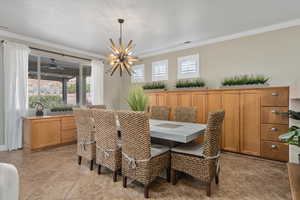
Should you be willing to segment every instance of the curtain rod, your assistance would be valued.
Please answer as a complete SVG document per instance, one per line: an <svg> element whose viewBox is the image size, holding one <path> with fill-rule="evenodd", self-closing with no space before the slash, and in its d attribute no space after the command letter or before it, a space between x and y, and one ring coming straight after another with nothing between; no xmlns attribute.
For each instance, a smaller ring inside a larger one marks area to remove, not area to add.
<svg viewBox="0 0 300 200"><path fill-rule="evenodd" d="M77 56L75 56L67 54L61 53L54 51L42 49L34 47L29 46L30 49L44 52L58 55L63 56L69 57L77 59L79 59L87 61L93 61L90 59ZM4 43L5 41L6 40L2 40L1 43Z"/></svg>

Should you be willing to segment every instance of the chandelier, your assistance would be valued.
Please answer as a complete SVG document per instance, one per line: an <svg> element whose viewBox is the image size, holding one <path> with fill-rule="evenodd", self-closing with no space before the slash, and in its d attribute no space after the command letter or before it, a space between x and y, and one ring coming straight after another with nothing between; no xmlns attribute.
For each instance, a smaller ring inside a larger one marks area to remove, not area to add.
<svg viewBox="0 0 300 200"><path fill-rule="evenodd" d="M120 25L120 34L119 43L117 46L111 38L110 41L111 45L110 47L112 51L112 53L108 55L108 64L112 66L111 71L111 77L118 68L120 72L120 76L122 76L122 72L125 71L131 76L132 70L132 66L134 62L138 61L138 57L134 56L132 56L134 46L132 40L130 40L126 47L123 45L122 36L122 26L124 22L124 19L118 19L118 21Z"/></svg>

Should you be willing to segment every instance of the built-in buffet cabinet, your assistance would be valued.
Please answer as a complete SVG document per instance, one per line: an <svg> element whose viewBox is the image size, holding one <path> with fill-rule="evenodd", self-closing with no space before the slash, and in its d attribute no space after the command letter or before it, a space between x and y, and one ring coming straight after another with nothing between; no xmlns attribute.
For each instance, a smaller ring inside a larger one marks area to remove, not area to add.
<svg viewBox="0 0 300 200"><path fill-rule="evenodd" d="M75 120L73 116L69 115L59 115L55 116L31 117L24 117L23 135L24 147L30 150L38 150L47 147L75 142L77 137Z"/></svg>
<svg viewBox="0 0 300 200"><path fill-rule="evenodd" d="M225 119L223 125L223 130L221 140L221 148L224 150L262 157L275 160L288 161L288 147L278 140L278 136L283 133L287 132L288 126L288 117L287 113L289 104L289 87L269 87L265 88L229 89L201 90L171 91L152 91L147 92L149 97L151 106L158 105L170 106L172 109L169 120L173 120L174 107L183 106L197 107L198 123L206 123L209 112L221 109L225 109ZM197 142L202 142L204 138L199 138Z"/></svg>

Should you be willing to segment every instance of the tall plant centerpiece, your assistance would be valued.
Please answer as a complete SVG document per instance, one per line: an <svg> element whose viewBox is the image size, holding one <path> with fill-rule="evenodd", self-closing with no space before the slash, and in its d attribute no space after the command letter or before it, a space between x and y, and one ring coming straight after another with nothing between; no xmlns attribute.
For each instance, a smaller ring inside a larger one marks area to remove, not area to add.
<svg viewBox="0 0 300 200"><path fill-rule="evenodd" d="M129 94L127 100L127 102L130 107L133 111L145 111L147 107L149 101L148 97L145 93L142 87L137 86L130 88Z"/></svg>

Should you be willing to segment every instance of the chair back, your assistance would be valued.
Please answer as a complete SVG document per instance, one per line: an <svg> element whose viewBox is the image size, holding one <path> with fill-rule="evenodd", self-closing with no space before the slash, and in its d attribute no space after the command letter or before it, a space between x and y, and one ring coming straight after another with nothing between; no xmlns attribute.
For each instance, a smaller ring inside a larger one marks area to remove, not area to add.
<svg viewBox="0 0 300 200"><path fill-rule="evenodd" d="M197 109L194 107L176 107L175 110L174 116L174 120L180 122L186 122L195 123L197 120Z"/></svg>
<svg viewBox="0 0 300 200"><path fill-rule="evenodd" d="M96 146L101 148L102 149L110 149L114 150L118 148L117 139L118 136L117 131L115 112L111 110L97 109L92 109L92 115L94 120L95 128L95 136Z"/></svg>
<svg viewBox="0 0 300 200"><path fill-rule="evenodd" d="M220 145L219 145L222 128L222 124L224 119L225 113L225 111L223 110L219 110L221 111L210 112L208 116L207 128L206 129L204 136L204 145L205 143L204 150L204 155L209 157L216 156L218 153L220 149Z"/></svg>
<svg viewBox="0 0 300 200"><path fill-rule="evenodd" d="M128 156L137 160L141 160L150 158L151 154L150 132L149 129L149 119L148 115L144 112L126 111L119 111L118 116L120 124L122 137L122 152Z"/></svg>
<svg viewBox="0 0 300 200"><path fill-rule="evenodd" d="M77 129L77 138L78 142L85 142L94 141L93 122L92 116L91 115L91 111L90 109L82 108L73 108L73 111L76 123Z"/></svg>
<svg viewBox="0 0 300 200"><path fill-rule="evenodd" d="M150 110L151 114L151 119L164 120L169 120L170 107L166 106L152 106Z"/></svg>
<svg viewBox="0 0 300 200"><path fill-rule="evenodd" d="M89 105L88 108L91 109L106 109L106 105Z"/></svg>

